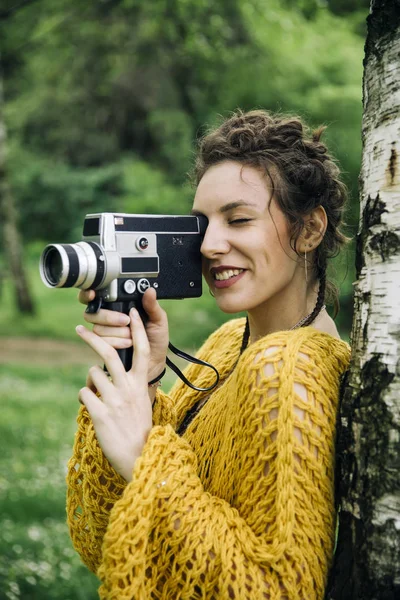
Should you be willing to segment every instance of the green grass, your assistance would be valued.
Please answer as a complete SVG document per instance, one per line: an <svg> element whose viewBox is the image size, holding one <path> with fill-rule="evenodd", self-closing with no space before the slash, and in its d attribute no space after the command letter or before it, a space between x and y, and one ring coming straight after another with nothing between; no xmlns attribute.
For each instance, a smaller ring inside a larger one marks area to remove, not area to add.
<svg viewBox="0 0 400 600"><path fill-rule="evenodd" d="M85 369L75 367L61 368L43 368L0 365L0 400L2 408L2 417L0 421L0 449L2 458L0 468L0 598L11 600L23 599L36 600L91 600L97 598L98 579L86 569L73 549L67 531L65 512L65 483L66 465L71 452L75 428L75 417L78 409L77 392L85 375Z"/></svg>

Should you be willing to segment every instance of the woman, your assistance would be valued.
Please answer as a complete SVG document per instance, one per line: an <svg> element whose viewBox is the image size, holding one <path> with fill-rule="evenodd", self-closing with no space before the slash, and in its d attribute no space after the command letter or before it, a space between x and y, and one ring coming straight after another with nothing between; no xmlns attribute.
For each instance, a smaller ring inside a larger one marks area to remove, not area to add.
<svg viewBox="0 0 400 600"><path fill-rule="evenodd" d="M210 394L193 391L178 380L168 397L156 387L164 369L168 340L167 316L157 303L154 290L147 290L142 302L150 318L146 330L134 310L129 317L105 311L84 317L95 325L93 333L79 326L78 333L106 363L112 382L98 366L89 370L87 386L80 391L79 426L69 467L68 515L72 539L87 566L100 576L100 598L117 599L322 599L333 552L335 521L334 490L334 441L340 375L348 368L350 349L341 339L324 306L327 260L346 240L340 229L346 194L336 166L319 139L322 129L310 137L299 119L271 115L263 111L237 112L202 139L195 168L197 188L192 212L209 218L202 248L204 276L220 309L228 313L247 311L248 318L231 320L210 336L197 355L218 368L221 378L218 388ZM188 370L188 378L201 388L213 383L209 370L193 364ZM113 347L128 347L132 342L135 348L132 370L126 374ZM87 303L93 296L93 292L80 292L80 300Z"/></svg>

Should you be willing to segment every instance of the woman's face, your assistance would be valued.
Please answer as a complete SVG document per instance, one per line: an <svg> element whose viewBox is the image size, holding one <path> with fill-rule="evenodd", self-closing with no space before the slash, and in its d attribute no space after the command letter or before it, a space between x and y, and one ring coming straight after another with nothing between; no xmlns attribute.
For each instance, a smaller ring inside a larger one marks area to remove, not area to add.
<svg viewBox="0 0 400 600"><path fill-rule="evenodd" d="M221 310L227 313L232 313L270 306L278 307L280 302L287 302L291 295L295 298L298 291L296 277L298 273L298 256L290 247L290 239L286 218L271 195L268 178L260 170L231 161L226 161L208 169L199 183L194 200L193 213L205 215L209 222L201 248L203 259L203 274ZM304 273L300 274L304 281Z"/></svg>

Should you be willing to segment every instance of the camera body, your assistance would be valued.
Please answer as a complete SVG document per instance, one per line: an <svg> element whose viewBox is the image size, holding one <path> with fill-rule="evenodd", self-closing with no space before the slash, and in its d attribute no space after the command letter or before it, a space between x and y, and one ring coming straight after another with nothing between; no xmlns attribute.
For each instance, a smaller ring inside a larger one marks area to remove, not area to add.
<svg viewBox="0 0 400 600"><path fill-rule="evenodd" d="M198 297L202 294L202 276L200 246L207 226L207 217L184 215L150 215L115 213L86 214L83 230L83 240L75 244L50 244L43 251L40 262L40 271L43 282L49 287L77 287L83 289L96 289L96 296L106 303L125 302L138 304L144 292L150 287L155 287L158 299L166 299Z"/></svg>

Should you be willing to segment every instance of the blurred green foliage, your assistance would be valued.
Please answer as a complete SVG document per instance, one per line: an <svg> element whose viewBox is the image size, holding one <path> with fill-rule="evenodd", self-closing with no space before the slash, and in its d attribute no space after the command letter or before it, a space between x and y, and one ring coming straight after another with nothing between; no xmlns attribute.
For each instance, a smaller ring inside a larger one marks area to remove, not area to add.
<svg viewBox="0 0 400 600"><path fill-rule="evenodd" d="M360 159L361 86L363 39L353 28L366 4L354 0L352 13L338 1L325 4L312 0L303 3L253 0L221 2L181 0L143 2L138 0L88 0L84 5L76 0L57 2L32 0L18 9L0 12L0 28L6 104L6 119L10 140L9 173L19 206L21 226L28 239L70 239L86 211L125 209L124 199L137 191L139 176L123 178L127 163L146 162L151 166L142 186L143 195L154 198L153 206L138 197L137 210L187 211L190 195L181 190L193 158L194 140L216 116L240 106L245 109L257 107L302 114L312 125L328 123L327 141L339 159L354 196L349 218L353 227L357 218L356 190ZM161 185L175 186L175 193L159 195Z"/></svg>
<svg viewBox="0 0 400 600"><path fill-rule="evenodd" d="M291 1L231 0L215 4L210 0L151 0L89 0L83 4L75 0L57 2L28 0L18 5L8 0L0 13L1 62L5 92L5 116L9 135L8 172L18 207L20 226L25 242L79 241L84 214L101 211L169 213L188 213L194 193L186 181L195 154L195 139L220 117L239 106L245 109L257 107L303 116L310 125L328 124L325 139L340 163L352 196L346 220L350 225L347 233L354 236L358 220L357 180L360 166L361 91L363 40L360 23L364 23L368 8L366 0L354 0L350 2L313 0ZM353 259L339 263L337 278L349 295L354 274ZM345 298L347 312L351 311L351 297Z"/></svg>
<svg viewBox="0 0 400 600"><path fill-rule="evenodd" d="M57 0L3 0L0 10L0 57L5 96L5 118L8 131L8 173L18 208L20 226L26 245L27 274L39 307L36 319L17 315L0 241L0 330L2 335L41 336L75 340L74 326L81 321L83 308L76 300L77 290L47 290L38 277L38 257L47 242L74 242L80 239L84 214L91 212L188 213L194 193L186 181L195 154L195 139L220 118L239 106L244 109L259 107L303 116L310 125L328 124L325 139L340 163L351 192L348 234L355 234L358 217L357 181L361 155L361 77L368 0L223 0L219 2L191 0ZM0 366L0 393L2 401L0 491L0 599L89 600L96 598L97 581L80 563L68 539L64 515L65 495L64 472L73 437L76 393L86 376L86 368L15 366ZM217 326L231 316L220 313L207 292L199 299L164 302L169 314L172 343L194 351ZM347 339L352 315L352 287L354 264L351 251L335 261L335 279L341 288L343 308L337 320L342 336Z"/></svg>

